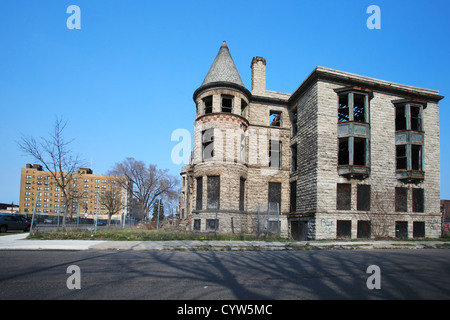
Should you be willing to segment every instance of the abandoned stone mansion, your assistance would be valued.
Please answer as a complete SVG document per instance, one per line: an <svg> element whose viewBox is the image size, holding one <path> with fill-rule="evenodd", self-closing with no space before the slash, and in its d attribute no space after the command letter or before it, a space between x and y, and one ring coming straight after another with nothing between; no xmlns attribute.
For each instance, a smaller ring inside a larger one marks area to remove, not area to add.
<svg viewBox="0 0 450 320"><path fill-rule="evenodd" d="M227 46L224 41L203 82L193 95L196 108L196 119L194 125L194 147L189 164L182 168L181 179L180 216L191 230L225 233L275 233L298 240L392 237L405 238L440 237L440 184L439 101L443 98L438 91L394 83L317 66L292 94L266 90L266 60L259 56L251 60L252 87L250 92L244 85Z"/></svg>

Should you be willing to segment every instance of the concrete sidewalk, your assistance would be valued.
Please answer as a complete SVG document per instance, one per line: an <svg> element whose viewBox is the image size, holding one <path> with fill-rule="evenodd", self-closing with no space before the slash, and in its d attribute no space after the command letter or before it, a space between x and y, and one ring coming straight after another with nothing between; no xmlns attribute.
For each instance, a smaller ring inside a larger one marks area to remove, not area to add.
<svg viewBox="0 0 450 320"><path fill-rule="evenodd" d="M267 250L265 251L284 250L357 249L396 249L401 248L405 249L440 248L450 248L450 241L331 241L320 241L282 242L248 241L218 241L212 240L206 241L190 240L160 241L113 241L91 240L25 240L29 233L15 234L0 236L0 250L147 250L151 251L170 250L190 251L199 250L234 251L244 250L248 251Z"/></svg>

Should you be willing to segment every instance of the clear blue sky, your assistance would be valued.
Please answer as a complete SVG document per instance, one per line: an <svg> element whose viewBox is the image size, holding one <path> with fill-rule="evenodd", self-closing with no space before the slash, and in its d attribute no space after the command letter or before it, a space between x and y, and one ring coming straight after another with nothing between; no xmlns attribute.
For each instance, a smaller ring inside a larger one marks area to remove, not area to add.
<svg viewBox="0 0 450 320"><path fill-rule="evenodd" d="M106 173L116 163L130 157L168 169L177 176L182 166L171 163L171 151L176 143L171 141L171 133L178 128L185 128L193 132L195 105L192 99L193 92L200 86L222 43L226 40L246 88L251 88L250 65L253 56L263 56L267 61L267 89L292 93L317 65L323 66L399 83L439 90L446 98L440 104L441 154L441 198L450 199L449 165L450 111L449 13L450 0L427 1L331 0L304 1L196 0L191 1L41 0L0 0L0 139L1 143L0 172L0 202L19 202L20 169L33 160L21 154L16 143L21 135L48 136L57 115L68 121L66 137L76 139L72 146L98 174ZM381 30L368 30L366 8L373 3L381 8ZM68 5L79 5L81 12L81 30L69 30L66 25Z"/></svg>

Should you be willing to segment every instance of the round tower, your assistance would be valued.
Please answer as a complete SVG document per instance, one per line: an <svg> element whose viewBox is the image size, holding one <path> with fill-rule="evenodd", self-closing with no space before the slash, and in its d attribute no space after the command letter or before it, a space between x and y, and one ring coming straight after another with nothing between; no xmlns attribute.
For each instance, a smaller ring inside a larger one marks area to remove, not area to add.
<svg viewBox="0 0 450 320"><path fill-rule="evenodd" d="M193 166L194 187L193 198L193 228L201 231L236 232L242 230L245 208L247 169L247 145L246 132L249 124L247 119L249 102L251 94L245 87L230 54L228 46L224 41L209 71L200 87L195 91L193 96L197 109L194 134L194 157L192 162Z"/></svg>

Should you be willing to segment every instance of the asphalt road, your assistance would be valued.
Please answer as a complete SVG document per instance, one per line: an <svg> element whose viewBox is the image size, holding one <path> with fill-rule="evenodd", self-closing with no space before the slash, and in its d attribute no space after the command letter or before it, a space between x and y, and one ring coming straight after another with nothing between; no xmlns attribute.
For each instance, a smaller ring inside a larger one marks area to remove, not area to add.
<svg viewBox="0 0 450 320"><path fill-rule="evenodd" d="M203 300L207 299L244 300L352 299L450 299L450 249L398 250L322 250L300 251L250 251L228 252L206 251L191 252L169 251L0 251L0 299L102 299ZM373 275L366 270L371 265L378 265L380 289L368 289L366 280ZM80 289L69 289L67 283L69 278L69 284L80 284ZM68 273L68 268L75 265L80 272Z"/></svg>

